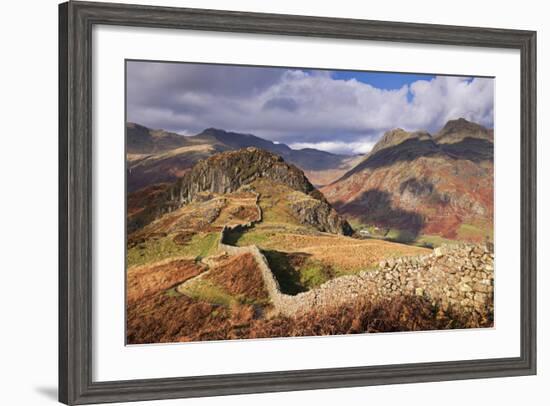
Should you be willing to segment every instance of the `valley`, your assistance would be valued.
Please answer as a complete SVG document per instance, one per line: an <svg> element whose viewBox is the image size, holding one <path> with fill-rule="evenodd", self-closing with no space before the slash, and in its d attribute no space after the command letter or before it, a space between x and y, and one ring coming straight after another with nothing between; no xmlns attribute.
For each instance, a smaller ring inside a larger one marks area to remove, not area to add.
<svg viewBox="0 0 550 406"><path fill-rule="evenodd" d="M382 145L364 157L354 157L354 165L319 191L305 171L278 155L254 145L236 149L214 143L206 145L199 143L217 136L211 132L181 141L173 135L143 130L141 142L134 143L127 159L130 172L145 182L128 183L128 188L142 186L128 194L127 279L127 344L333 334L492 326L492 308L485 305L492 300L492 252L479 243L488 241L486 232L492 227L492 207L488 210L487 176L493 166L482 159L474 166L466 155L469 146L453 147L453 163L447 162L449 154L440 145L400 150L412 139L408 133L382 139ZM452 193L469 170L477 183L474 194L464 189L459 197ZM446 270L448 257L465 272L463 279ZM465 288L442 286L450 278ZM450 247L445 258L438 254L439 246ZM414 143L427 141L424 135L412 138ZM397 146L400 158L392 163ZM328 165L343 165L340 158ZM387 164L379 165L381 152ZM433 176L435 167L445 170ZM445 132L446 140L455 133ZM156 173L170 175L158 178Z"/></svg>
<svg viewBox="0 0 550 406"><path fill-rule="evenodd" d="M319 189L336 211L351 224L360 236L432 248L455 241L478 243L493 240L493 132L474 123L459 119L450 121L435 135L419 131L413 132L397 129L387 132L367 155L351 156L337 155L311 149L293 150L284 144L276 143L248 134L233 133L215 129L207 129L194 136L183 136L158 130L151 130L133 123L128 124L127 170L129 199L128 211L132 216L143 210L144 202L181 178L199 162L211 156L241 148L254 147L273 153L299 168L315 188Z"/></svg>

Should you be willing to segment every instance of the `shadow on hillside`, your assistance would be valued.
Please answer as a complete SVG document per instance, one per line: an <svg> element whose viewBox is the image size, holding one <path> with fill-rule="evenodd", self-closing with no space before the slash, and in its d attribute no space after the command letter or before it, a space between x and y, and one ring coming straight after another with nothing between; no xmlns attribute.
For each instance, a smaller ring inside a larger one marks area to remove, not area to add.
<svg viewBox="0 0 550 406"><path fill-rule="evenodd" d="M254 226L253 224L251 227L245 229L245 228L241 227L237 227L231 230L229 230L225 232L224 243L228 245L231 245L236 246L239 240L243 235L246 232L251 230Z"/></svg>
<svg viewBox="0 0 550 406"><path fill-rule="evenodd" d="M371 189L361 194L357 199L341 207L345 212L351 214L365 224L375 224L380 227L391 229L395 229L394 235L389 235L387 239L405 243L411 243L416 240L425 224L423 216L415 212L393 207L390 194L387 192L376 189Z"/></svg>
<svg viewBox="0 0 550 406"><path fill-rule="evenodd" d="M444 193L440 193L432 182L426 179L418 179L414 177L406 180L400 184L399 191L402 195L405 193L409 193L418 198L422 198L431 204L437 204L443 206L449 205L450 199L449 195Z"/></svg>
<svg viewBox="0 0 550 406"><path fill-rule="evenodd" d="M449 156L459 159L466 159L476 163L489 160L492 161L494 154L494 146L492 142L482 139L472 138L468 137L460 142L452 144L442 144L441 147Z"/></svg>
<svg viewBox="0 0 550 406"><path fill-rule="evenodd" d="M493 160L493 143L487 140L468 137L457 143L451 144L437 144L432 140L427 140L409 139L397 145L379 150L344 175L341 179L345 179L354 174L366 169L375 169L392 165L397 162L411 162L421 157L427 157L440 155L449 157L453 159L458 159L469 160L477 163L487 160Z"/></svg>
<svg viewBox="0 0 550 406"><path fill-rule="evenodd" d="M263 250L262 252L266 258L272 271L280 286L281 293L293 295L309 290L304 286L303 287L300 277L300 273L297 269L297 264L305 262L306 258L311 257L311 254L299 252L287 253L274 250Z"/></svg>

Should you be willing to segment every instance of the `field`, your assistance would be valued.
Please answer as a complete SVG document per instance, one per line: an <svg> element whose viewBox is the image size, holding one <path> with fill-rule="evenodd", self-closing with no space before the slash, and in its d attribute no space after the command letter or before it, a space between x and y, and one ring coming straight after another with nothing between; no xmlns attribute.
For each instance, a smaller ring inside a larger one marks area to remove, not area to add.
<svg viewBox="0 0 550 406"><path fill-rule="evenodd" d="M211 258L208 265L189 259L165 260L150 266L137 266L129 269L127 277L128 294L127 299L127 343L135 344L235 339L326 335L459 328L483 327L491 323L485 319L466 317L461 313L449 311L443 312L423 297L411 296L374 301L367 297L359 298L348 305L332 309L321 309L293 317L273 314L256 265L250 257L218 255Z"/></svg>
<svg viewBox="0 0 550 406"><path fill-rule="evenodd" d="M318 286L332 278L373 268L383 259L426 254L431 251L423 248L372 239L363 240L330 233L323 233L298 223L286 206L286 201L293 192L280 185L276 188L256 183L255 188L261 194L258 202L264 218L252 228L240 233L235 233L230 236L231 243L238 246L257 245L266 255L271 267L278 277L280 283L290 286L290 292L302 291Z"/></svg>
<svg viewBox="0 0 550 406"><path fill-rule="evenodd" d="M227 235L225 242L238 247L254 245L260 248L283 293L294 295L314 289L335 278L376 268L381 260L429 254L429 249L375 238L361 239L323 232L300 221L289 208L288 202L309 198L283 185L257 182L248 187L225 195L206 194L199 200L161 217L147 226L129 235L128 242L127 302L128 318L127 343L170 342L238 338L332 334L436 328L442 323L458 327L482 322L464 319L448 313L440 314L430 302L418 297L390 299L381 304L366 297L359 298L345 308L323 309L295 317L285 316L274 312L255 258L248 254L229 255L218 249L222 227L248 223L250 227L236 229Z"/></svg>
<svg viewBox="0 0 550 406"><path fill-rule="evenodd" d="M415 234L405 229L391 228L379 226L372 224L366 224L352 217L349 222L355 230L363 230L369 232L361 238L390 241L413 246L428 248L435 248L444 245L454 244L458 241L472 241L481 242L493 240L493 231L491 223L487 222L472 221L472 224L467 223L463 223L459 225L454 239L446 238L440 235L423 233Z"/></svg>

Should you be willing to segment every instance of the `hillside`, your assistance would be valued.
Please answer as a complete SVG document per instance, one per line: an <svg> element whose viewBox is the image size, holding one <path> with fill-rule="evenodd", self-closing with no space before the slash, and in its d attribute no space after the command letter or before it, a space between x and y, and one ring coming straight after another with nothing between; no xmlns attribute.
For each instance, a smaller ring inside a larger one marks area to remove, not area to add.
<svg viewBox="0 0 550 406"><path fill-rule="evenodd" d="M422 240L436 245L444 239L477 242L492 238L493 216L493 131L463 119L449 121L434 137L425 132L409 132L399 129L387 132L363 160L339 179L321 190L338 212L360 227L375 229L382 235L399 241L412 242Z"/></svg>
<svg viewBox="0 0 550 406"><path fill-rule="evenodd" d="M222 145L229 149L239 149L249 147L256 147L271 152L280 156L286 161L295 165L304 171L313 184L320 184L316 181L322 176L322 171L336 171L333 176L337 178L336 172L339 170L341 175L350 168L354 157L343 155L339 155L310 148L295 150L282 143L277 143L249 134L244 134L226 131L218 129L210 128L197 135L190 138L197 142L212 142L218 145Z"/></svg>
<svg viewBox="0 0 550 406"><path fill-rule="evenodd" d="M153 130L141 125L134 123L126 123L126 154L151 154L160 153L186 146L194 145L187 137L183 137L177 134L160 130Z"/></svg>
<svg viewBox="0 0 550 406"><path fill-rule="evenodd" d="M354 156L339 155L310 148L294 150L282 143L275 143L250 134L243 134L210 128L194 136L184 136L160 130L152 130L135 123L127 123L127 186L129 192L158 183L175 181L200 160L220 152L240 149L248 147L256 147L276 154L284 158L286 162L292 163L300 168L314 185L320 185L327 184L340 177L350 169L360 157Z"/></svg>
<svg viewBox="0 0 550 406"><path fill-rule="evenodd" d="M126 332L127 344L136 344L268 337L317 335L478 327L492 327L492 253L484 247L459 246L436 250L372 238L363 239L350 235L351 228L298 168L277 155L254 147L222 152L198 162L175 182L150 186L130 195L128 202Z"/></svg>
<svg viewBox="0 0 550 406"><path fill-rule="evenodd" d="M360 240L346 236L352 233L351 227L335 211L298 168L288 164L280 157L265 151L250 147L245 149L221 153L200 162L175 183L153 191L141 200L147 206L129 213L128 246L128 266L132 268L162 264L177 259L199 259L210 265L215 259L221 231L227 227L232 229L226 232L226 242L234 246L258 245L267 257L285 292L296 293L309 289L338 276L358 272L373 267L381 260L400 256L426 253L426 249L376 240Z"/></svg>
<svg viewBox="0 0 550 406"><path fill-rule="evenodd" d="M360 239L320 231L312 224L303 221L292 208L293 201L317 199L268 178L259 178L231 193L199 193L200 197L165 215L129 235L127 258L127 344L255 338L345 334L369 332L404 331L492 326L492 274L492 254L487 250L464 246L438 251L374 239ZM472 282L465 288L445 283L462 278L447 270L458 266L468 270ZM468 296L470 288L475 290L475 300Z"/></svg>
<svg viewBox="0 0 550 406"><path fill-rule="evenodd" d="M129 230L137 229L166 213L176 210L185 205L198 200L209 199L211 195L222 195L235 192L243 186L249 185L259 180L270 182L274 187L279 184L285 186L291 191L300 192L299 198L289 201L289 207L293 210L294 214L302 223L312 225L319 230L347 235L352 233L351 227L334 210L319 191L311 184L302 171L295 166L288 164L279 156L250 146L249 148L216 154L207 159L200 161L175 182L169 186L161 193L157 193L142 210L133 209L128 226Z"/></svg>

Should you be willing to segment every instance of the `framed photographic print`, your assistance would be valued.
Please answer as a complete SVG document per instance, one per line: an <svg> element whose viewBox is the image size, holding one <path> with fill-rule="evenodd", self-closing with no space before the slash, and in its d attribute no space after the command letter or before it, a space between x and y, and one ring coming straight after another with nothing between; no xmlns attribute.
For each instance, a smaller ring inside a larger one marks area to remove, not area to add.
<svg viewBox="0 0 550 406"><path fill-rule="evenodd" d="M145 400L536 374L536 203L536 82L535 32L511 30L68 1L59 7L60 278L59 401L68 404Z"/></svg>

